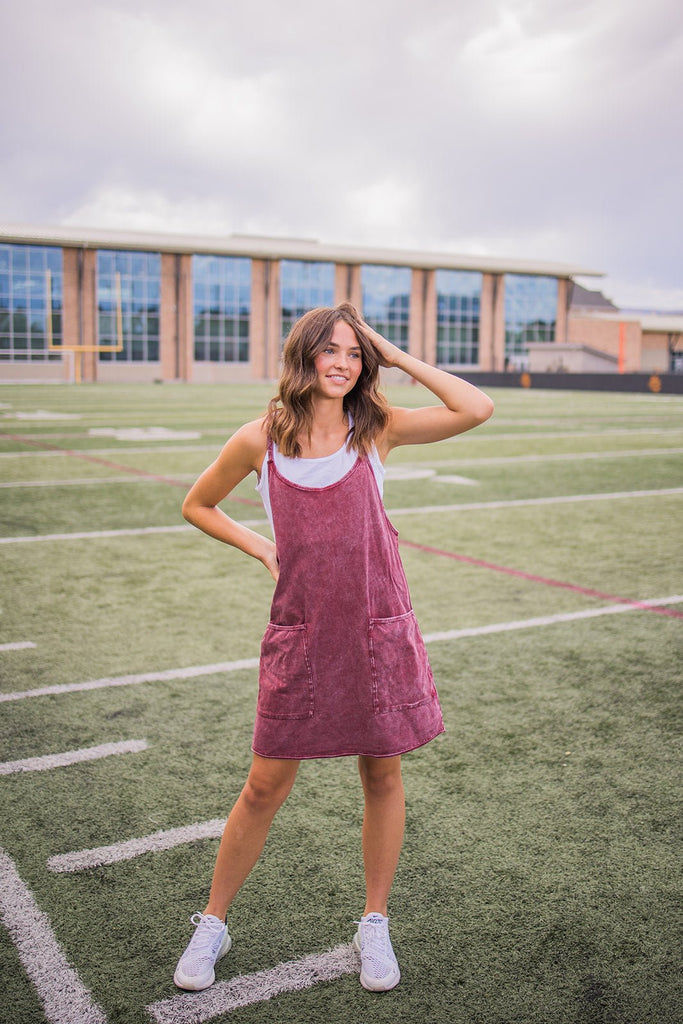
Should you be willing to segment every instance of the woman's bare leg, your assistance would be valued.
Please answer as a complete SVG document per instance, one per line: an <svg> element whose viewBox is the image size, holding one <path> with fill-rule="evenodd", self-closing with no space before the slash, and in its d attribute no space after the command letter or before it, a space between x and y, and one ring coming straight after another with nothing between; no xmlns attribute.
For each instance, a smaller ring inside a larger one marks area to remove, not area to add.
<svg viewBox="0 0 683 1024"><path fill-rule="evenodd" d="M387 904L402 845L405 822L405 801L401 770L401 755L385 758L359 757L359 768L365 796L365 809L363 825L363 848L366 884L366 903L364 914L378 912L387 917Z"/></svg>
<svg viewBox="0 0 683 1024"><path fill-rule="evenodd" d="M229 906L261 854L271 825L275 815L284 802L292 788L300 761L292 760L268 759L255 754L246 783L227 820L217 856L209 900L204 912L224 920Z"/></svg>

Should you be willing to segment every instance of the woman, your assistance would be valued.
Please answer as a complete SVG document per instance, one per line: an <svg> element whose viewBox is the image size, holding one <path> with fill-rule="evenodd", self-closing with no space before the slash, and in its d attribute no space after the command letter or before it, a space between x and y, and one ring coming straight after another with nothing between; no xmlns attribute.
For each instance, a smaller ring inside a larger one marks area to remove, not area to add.
<svg viewBox="0 0 683 1024"><path fill-rule="evenodd" d="M388 933L388 900L402 844L405 814L400 755L427 743L443 730L441 712L424 644L413 613L395 531L382 505L383 464L393 447L443 440L484 422L494 410L491 400L473 385L408 355L369 327L348 302L335 307L310 310L295 324L285 345L279 389L265 416L241 427L191 489L182 507L185 518L204 532L260 560L276 582L270 621L262 643L252 765L245 785L227 821L218 853L208 903L203 913L192 916L195 932L177 967L173 981L182 989L199 990L213 984L215 963L232 945L225 921L227 910L261 853L273 818L292 788L300 759L357 755L365 803L362 837L367 903L353 940L361 961L361 985L374 992L397 986L401 976ZM274 542L229 518L217 505L253 470L273 529ZM441 404L415 409L390 407L378 390L379 366L400 368L439 399Z"/></svg>

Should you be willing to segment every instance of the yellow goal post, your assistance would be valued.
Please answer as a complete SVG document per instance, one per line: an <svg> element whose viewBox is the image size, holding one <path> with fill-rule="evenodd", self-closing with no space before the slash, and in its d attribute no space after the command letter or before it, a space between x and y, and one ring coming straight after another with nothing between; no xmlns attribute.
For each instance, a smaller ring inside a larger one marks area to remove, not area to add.
<svg viewBox="0 0 683 1024"><path fill-rule="evenodd" d="M123 350L123 324L121 290L121 276L119 271L115 272L116 320L116 344L86 344L62 342L58 344L54 343L52 320L53 315L51 287L52 281L51 272L48 268L45 272L46 278L47 313L47 345L48 351L55 352L70 353L73 360L71 370L72 381L79 384L82 380L82 355L86 353L113 352L119 352Z"/></svg>

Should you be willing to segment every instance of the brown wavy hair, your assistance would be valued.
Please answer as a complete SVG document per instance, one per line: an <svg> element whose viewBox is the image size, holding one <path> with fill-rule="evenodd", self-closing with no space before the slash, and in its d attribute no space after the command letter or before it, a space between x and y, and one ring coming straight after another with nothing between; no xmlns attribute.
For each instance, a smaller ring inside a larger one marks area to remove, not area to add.
<svg viewBox="0 0 683 1024"><path fill-rule="evenodd" d="M343 399L344 410L353 419L347 446L362 455L367 455L375 439L387 425L389 418L388 403L379 389L379 360L375 349L363 329L360 315L352 304L344 302L334 307L318 307L304 314L293 326L286 340L282 355L282 369L277 393L269 404L266 419L267 432L285 456L296 457L301 456L301 446L298 439L304 431L310 436L313 424L313 394L317 379L314 360L327 347L336 324L342 320L350 325L356 335L362 356L362 369L355 386Z"/></svg>

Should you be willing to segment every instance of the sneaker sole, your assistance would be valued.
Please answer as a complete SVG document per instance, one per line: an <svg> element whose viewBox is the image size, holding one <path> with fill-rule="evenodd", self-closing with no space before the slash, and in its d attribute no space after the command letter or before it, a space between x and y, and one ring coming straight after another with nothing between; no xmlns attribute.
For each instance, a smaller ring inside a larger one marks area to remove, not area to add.
<svg viewBox="0 0 683 1024"><path fill-rule="evenodd" d="M183 974L177 967L173 979L175 985L179 988L188 991L201 991L211 986L215 980L215 972L212 968L210 973L197 977L190 977ZM225 955L229 952L233 945L233 941L227 931L217 953L215 964Z"/></svg>
<svg viewBox="0 0 683 1024"><path fill-rule="evenodd" d="M397 966L390 974L381 979L368 978L361 967L360 978L361 985L364 989L371 992L375 992L390 991L398 985L401 977L399 968ZM353 945L357 953L360 955L360 943L357 932L353 938Z"/></svg>

